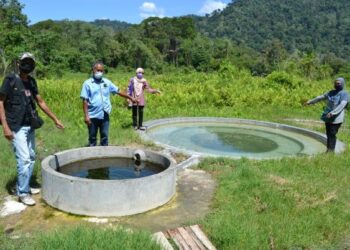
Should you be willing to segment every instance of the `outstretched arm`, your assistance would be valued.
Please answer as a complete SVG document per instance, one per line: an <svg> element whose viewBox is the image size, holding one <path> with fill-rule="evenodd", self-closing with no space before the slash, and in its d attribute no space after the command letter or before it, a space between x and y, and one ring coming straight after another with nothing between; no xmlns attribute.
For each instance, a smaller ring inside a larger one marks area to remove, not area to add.
<svg viewBox="0 0 350 250"><path fill-rule="evenodd" d="M145 81L145 85L144 85L146 90L150 93L155 94L160 94L161 92L157 89L150 88L152 87L146 82Z"/></svg>
<svg viewBox="0 0 350 250"><path fill-rule="evenodd" d="M117 94L122 97L125 98L126 98L132 101L132 102L136 102L136 99L131 96L130 96L127 94L122 92L118 92Z"/></svg>
<svg viewBox="0 0 350 250"><path fill-rule="evenodd" d="M326 99L326 94L325 94L318 96L312 99L307 101L305 104L308 105L314 104L322 100Z"/></svg>
<svg viewBox="0 0 350 250"><path fill-rule="evenodd" d="M53 120L57 128L62 129L64 129L64 125L61 122L49 108L45 102L40 95L36 95L36 99L39 106L43 112Z"/></svg>

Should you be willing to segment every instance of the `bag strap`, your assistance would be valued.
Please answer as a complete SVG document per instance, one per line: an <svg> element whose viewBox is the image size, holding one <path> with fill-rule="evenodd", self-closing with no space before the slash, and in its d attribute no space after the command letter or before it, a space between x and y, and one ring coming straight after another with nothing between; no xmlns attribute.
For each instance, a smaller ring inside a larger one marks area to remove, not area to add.
<svg viewBox="0 0 350 250"><path fill-rule="evenodd" d="M12 78L14 78L10 81L10 85L11 91L8 95L9 95L9 98L6 98L6 101L9 102L13 95L13 92L19 77L18 76L17 74L13 74L9 76ZM22 87L21 85L20 87Z"/></svg>
<svg viewBox="0 0 350 250"><path fill-rule="evenodd" d="M25 103L27 111L31 114L35 111L35 100L34 100L32 88L33 88L32 80L30 79L29 78L30 85L29 90L31 93L30 97L28 97L25 95L25 91L22 91L23 95L22 95L24 103ZM25 88L22 80L18 74L15 74L15 78L11 83L13 82L13 88L16 82L18 83L18 88L19 86L21 90L25 90Z"/></svg>
<svg viewBox="0 0 350 250"><path fill-rule="evenodd" d="M14 78L10 83L11 90L12 89L14 89L17 79L17 75L15 73Z"/></svg>

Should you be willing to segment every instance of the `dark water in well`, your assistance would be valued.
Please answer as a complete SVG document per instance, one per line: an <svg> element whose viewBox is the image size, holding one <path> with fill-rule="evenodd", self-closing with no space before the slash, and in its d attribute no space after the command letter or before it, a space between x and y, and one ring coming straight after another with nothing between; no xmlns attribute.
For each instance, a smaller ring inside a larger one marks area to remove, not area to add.
<svg viewBox="0 0 350 250"><path fill-rule="evenodd" d="M137 162L132 159L126 158L106 158L104 159L92 159L76 162L62 166L59 170L59 172L72 176L83 178L91 179L110 180L117 180L139 178L157 174L165 169L163 165L147 162Z"/></svg>

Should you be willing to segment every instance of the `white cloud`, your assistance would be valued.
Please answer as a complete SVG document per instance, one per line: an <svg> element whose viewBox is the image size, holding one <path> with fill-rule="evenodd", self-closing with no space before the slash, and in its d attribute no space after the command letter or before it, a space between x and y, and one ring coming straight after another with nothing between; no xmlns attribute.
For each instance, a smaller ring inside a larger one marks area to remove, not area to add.
<svg viewBox="0 0 350 250"><path fill-rule="evenodd" d="M155 4L151 2L144 2L140 8L141 11L146 12L153 12L157 11L157 8Z"/></svg>
<svg viewBox="0 0 350 250"><path fill-rule="evenodd" d="M150 17L159 17L161 18L165 16L165 10L156 6L153 2L144 2L139 8L141 12L140 11L140 16L144 19Z"/></svg>
<svg viewBox="0 0 350 250"><path fill-rule="evenodd" d="M198 13L203 15L205 14L209 14L213 12L215 10L220 9L220 10L224 9L227 5L227 4L220 1L214 0L207 0L199 11Z"/></svg>

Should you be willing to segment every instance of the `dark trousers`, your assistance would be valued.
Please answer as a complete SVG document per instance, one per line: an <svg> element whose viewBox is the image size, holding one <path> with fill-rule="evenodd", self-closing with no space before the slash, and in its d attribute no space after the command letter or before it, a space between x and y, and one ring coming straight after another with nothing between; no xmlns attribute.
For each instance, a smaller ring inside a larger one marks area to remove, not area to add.
<svg viewBox="0 0 350 250"><path fill-rule="evenodd" d="M106 112L104 115L104 119L99 119L93 118L91 119L91 123L88 127L89 139L89 146L96 146L97 142L97 134L99 130L100 136L100 145L103 146L108 146L108 142L109 124L109 116Z"/></svg>
<svg viewBox="0 0 350 250"><path fill-rule="evenodd" d="M327 143L327 151L334 151L336 144L336 139L337 141L336 135L341 125L341 123L337 124L327 123L325 123L326 127Z"/></svg>
<svg viewBox="0 0 350 250"><path fill-rule="evenodd" d="M132 106L132 113L133 127L138 127L138 128L142 127L143 119L143 112L144 106Z"/></svg>

